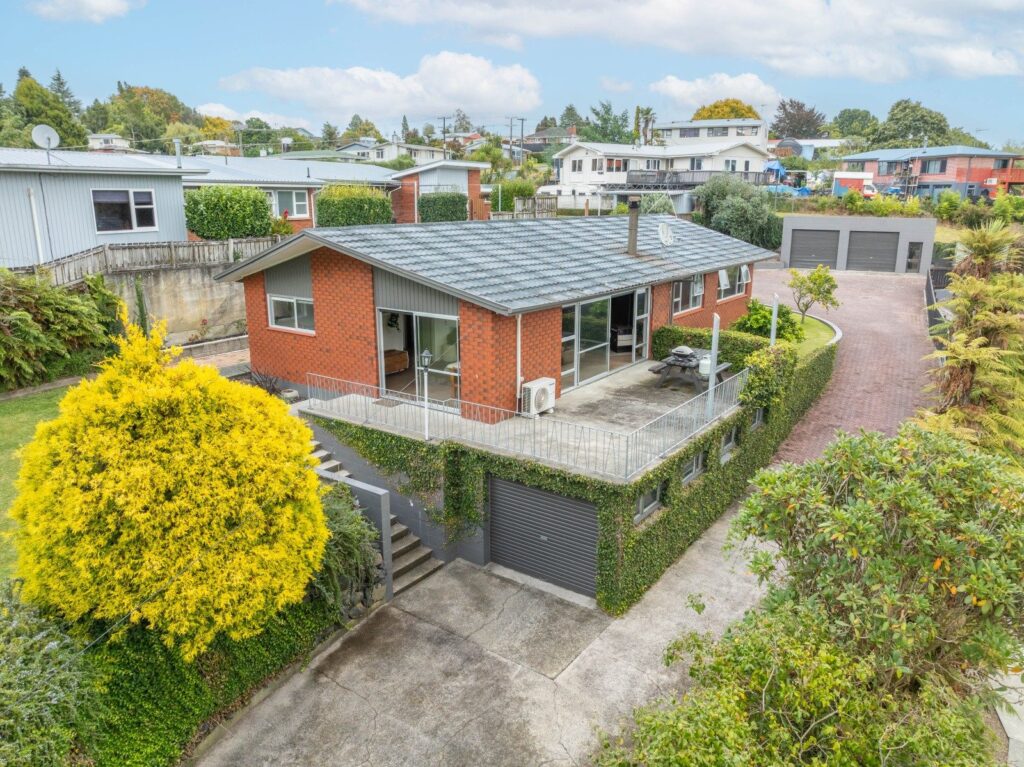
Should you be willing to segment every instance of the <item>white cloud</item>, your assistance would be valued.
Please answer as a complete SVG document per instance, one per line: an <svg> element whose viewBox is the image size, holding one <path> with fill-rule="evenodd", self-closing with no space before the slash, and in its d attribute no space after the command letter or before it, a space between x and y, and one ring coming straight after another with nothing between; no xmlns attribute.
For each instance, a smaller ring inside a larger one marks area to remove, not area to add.
<svg viewBox="0 0 1024 767"><path fill-rule="evenodd" d="M620 93L624 93L633 90L633 83L612 77L605 76L600 78L599 84L602 89L609 92Z"/></svg>
<svg viewBox="0 0 1024 767"><path fill-rule="evenodd" d="M311 129L311 122L304 118L283 115L257 110L251 110L244 112L240 112L222 103L211 102L197 106L196 111L205 116L220 117L232 121L244 121L253 117L262 119L274 128L287 127Z"/></svg>
<svg viewBox="0 0 1024 767"><path fill-rule="evenodd" d="M772 3L750 0L711 3L701 0L563 0L555 5L548 0L331 0L393 23L460 27L482 37L497 35L506 40L546 37L595 37L621 44L656 46L686 54L744 57L793 76L850 78L875 81L890 81L931 74L961 78L1014 74L1024 67L1024 0L898 0L778 0Z"/></svg>
<svg viewBox="0 0 1024 767"><path fill-rule="evenodd" d="M669 75L650 85L651 90L666 97L677 106L694 109L702 105L724 98L737 98L755 107L765 117L769 117L783 96L777 89L765 82L756 74L746 73L733 76L723 73L716 73L707 77L685 80Z"/></svg>
<svg viewBox="0 0 1024 767"><path fill-rule="evenodd" d="M222 79L221 86L232 91L256 91L279 99L298 102L323 117L346 122L353 112L369 115L378 120L408 115L410 119L435 116L462 107L474 120L533 110L541 103L540 84L530 71L520 65L496 66L489 60L467 54L442 52L422 57L417 71L404 75L383 69L311 67L285 69L253 68Z"/></svg>
<svg viewBox="0 0 1024 767"><path fill-rule="evenodd" d="M102 23L108 19L123 16L133 9L144 6L147 0L34 0L27 5L33 13L50 20L65 21L86 21L94 23Z"/></svg>

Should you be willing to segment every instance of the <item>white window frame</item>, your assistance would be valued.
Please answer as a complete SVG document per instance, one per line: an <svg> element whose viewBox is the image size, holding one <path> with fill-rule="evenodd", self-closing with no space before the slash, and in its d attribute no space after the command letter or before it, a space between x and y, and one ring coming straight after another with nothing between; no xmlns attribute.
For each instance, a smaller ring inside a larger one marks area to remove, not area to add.
<svg viewBox="0 0 1024 767"><path fill-rule="evenodd" d="M744 264L725 268L718 270L718 299L722 300L742 295L745 293L747 284L750 282L750 274L749 265ZM729 278L729 270L736 269L736 280L733 284Z"/></svg>
<svg viewBox="0 0 1024 767"><path fill-rule="evenodd" d="M90 198L93 208L95 230L97 234L102 235L136 232L151 232L159 230L159 223L155 190L151 188L90 188ZM131 229L103 230L99 229L98 222L96 218L95 199L93 195L97 192L124 192L128 193L132 224ZM151 194L152 204L139 206L143 208L152 208L153 214L154 226L139 227L137 223L135 195L139 192Z"/></svg>
<svg viewBox="0 0 1024 767"><path fill-rule="evenodd" d="M703 170L703 157L690 157L690 171L699 171Z"/></svg>
<svg viewBox="0 0 1024 767"><path fill-rule="evenodd" d="M377 149L376 151L375 149L376 159L383 159L384 157L384 150L382 149Z"/></svg>
<svg viewBox="0 0 1024 767"><path fill-rule="evenodd" d="M722 438L720 454L720 463L723 465L729 461L739 445L739 435L740 429L737 424L727 433Z"/></svg>
<svg viewBox="0 0 1024 767"><path fill-rule="evenodd" d="M684 280L673 282L672 291L672 313L676 314L702 308L704 291L704 274L698 274Z"/></svg>
<svg viewBox="0 0 1024 767"><path fill-rule="evenodd" d="M571 159L571 172L576 173L583 173L583 159Z"/></svg>
<svg viewBox="0 0 1024 767"><path fill-rule="evenodd" d="M681 477L681 482L683 486L689 485L703 474L705 465L705 451L700 451L693 456L685 466L683 473Z"/></svg>
<svg viewBox="0 0 1024 767"><path fill-rule="evenodd" d="M273 294L267 293L267 307L268 327L276 329L308 335L315 335L315 307L313 313L313 328L310 329L298 327L298 304L301 303L314 307L314 303L312 299L278 294ZM295 319L295 325L291 326L277 324L274 320L273 301L291 302L293 306L293 310L292 314Z"/></svg>
<svg viewBox="0 0 1024 767"><path fill-rule="evenodd" d="M727 137L729 134L729 130L728 126L718 126L714 127L710 127L706 129L707 133L706 132L707 137Z"/></svg>
<svg viewBox="0 0 1024 767"><path fill-rule="evenodd" d="M653 500L645 504L645 500L648 496L650 491L643 493L637 501L637 510L633 521L636 524L641 522L663 507L663 497L667 489L667 481L663 481L653 488L654 494Z"/></svg>
<svg viewBox="0 0 1024 767"><path fill-rule="evenodd" d="M661 159L646 159L645 164L645 170L654 170L656 171L661 169Z"/></svg>
<svg viewBox="0 0 1024 767"><path fill-rule="evenodd" d="M307 189L272 189L265 190L270 206L272 215L276 218L281 215L278 195L282 192L290 192L292 195L294 209L289 211L289 220L294 219L310 219L309 204L309 194ZM303 213L298 212L299 203L297 198L300 194L302 197L302 205L304 209Z"/></svg>
<svg viewBox="0 0 1024 767"><path fill-rule="evenodd" d="M737 160L728 158L723 160L723 167L725 171L730 172L737 172Z"/></svg>

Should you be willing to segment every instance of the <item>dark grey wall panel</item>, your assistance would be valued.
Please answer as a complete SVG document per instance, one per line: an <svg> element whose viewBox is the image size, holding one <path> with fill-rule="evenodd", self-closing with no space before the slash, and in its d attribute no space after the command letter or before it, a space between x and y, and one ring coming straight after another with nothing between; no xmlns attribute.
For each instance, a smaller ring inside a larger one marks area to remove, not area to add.
<svg viewBox="0 0 1024 767"><path fill-rule="evenodd" d="M379 268L374 268L373 273L374 290L376 306L401 311L416 312L457 317L459 313L459 298Z"/></svg>
<svg viewBox="0 0 1024 767"><path fill-rule="evenodd" d="M277 266L271 267L265 271L265 289L268 294L313 299L310 255L306 254Z"/></svg>
<svg viewBox="0 0 1024 767"><path fill-rule="evenodd" d="M789 265L795 268L814 268L819 264L823 264L831 268L836 268L839 246L839 231L799 229L793 231Z"/></svg>
<svg viewBox="0 0 1024 767"><path fill-rule="evenodd" d="M596 592L597 512L593 504L501 479L492 477L489 484L490 527L490 559L495 563L585 595L594 596Z"/></svg>
<svg viewBox="0 0 1024 767"><path fill-rule="evenodd" d="M899 232L850 231L847 261L847 269L892 272L896 270L899 241Z"/></svg>

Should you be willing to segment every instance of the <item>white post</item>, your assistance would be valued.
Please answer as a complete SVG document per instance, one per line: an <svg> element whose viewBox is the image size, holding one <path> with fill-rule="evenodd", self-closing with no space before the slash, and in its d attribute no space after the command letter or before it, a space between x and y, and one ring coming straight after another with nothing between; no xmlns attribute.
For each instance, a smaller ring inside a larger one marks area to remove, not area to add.
<svg viewBox="0 0 1024 767"><path fill-rule="evenodd" d="M777 293L773 297L772 312L770 336L770 346L775 346L777 335L777 328L779 305L779 297Z"/></svg>
<svg viewBox="0 0 1024 767"><path fill-rule="evenodd" d="M428 348L421 353L421 362L424 373L424 400L423 404L424 412L424 435L425 441L429 441L430 437L429 430L429 365L432 358L432 355Z"/></svg>
<svg viewBox="0 0 1024 767"><path fill-rule="evenodd" d="M717 375L720 322L720 316L716 313L713 316L713 326L712 345L710 355L710 365L706 405L706 420L709 424L714 418L714 393Z"/></svg>

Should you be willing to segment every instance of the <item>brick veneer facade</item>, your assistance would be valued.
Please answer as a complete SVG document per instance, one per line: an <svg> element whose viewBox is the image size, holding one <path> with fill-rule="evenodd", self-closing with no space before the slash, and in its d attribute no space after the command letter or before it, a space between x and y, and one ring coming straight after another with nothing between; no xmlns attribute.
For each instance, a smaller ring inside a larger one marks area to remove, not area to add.
<svg viewBox="0 0 1024 767"><path fill-rule="evenodd" d="M393 192L391 196L393 215L396 223L416 223L416 197L421 176L417 173L404 176L400 179L401 187ZM483 200L481 193L480 169L468 169L467 174L467 192L470 220L488 220L490 216L490 208L488 203Z"/></svg>
<svg viewBox="0 0 1024 767"><path fill-rule="evenodd" d="M311 252L312 286L316 329L315 334L270 328L263 273L244 278L247 318L252 368L290 382L305 383L307 372L370 385L379 385L376 322L372 267L326 247ZM469 302L459 301L461 400L508 410L517 409L516 352L517 318L503 316ZM561 396L561 307L523 314L520 329L522 381L548 377L556 380L556 396ZM746 293L717 302L717 272L705 274L704 306L671 316L671 282L652 286L651 333L665 324L710 327L713 312L718 311L724 329L745 312L753 284L747 284Z"/></svg>

